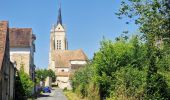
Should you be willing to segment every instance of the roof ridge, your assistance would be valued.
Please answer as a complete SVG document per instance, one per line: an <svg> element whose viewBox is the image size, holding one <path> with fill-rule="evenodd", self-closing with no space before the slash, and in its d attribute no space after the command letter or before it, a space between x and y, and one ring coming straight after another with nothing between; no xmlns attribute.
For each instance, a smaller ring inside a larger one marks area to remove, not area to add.
<svg viewBox="0 0 170 100"><path fill-rule="evenodd" d="M78 49L76 50L62 50L58 52L56 50L55 55L55 61L56 67L70 67L71 65L70 66L70 61L75 60L87 61L88 59L84 52L82 51L84 50Z"/></svg>

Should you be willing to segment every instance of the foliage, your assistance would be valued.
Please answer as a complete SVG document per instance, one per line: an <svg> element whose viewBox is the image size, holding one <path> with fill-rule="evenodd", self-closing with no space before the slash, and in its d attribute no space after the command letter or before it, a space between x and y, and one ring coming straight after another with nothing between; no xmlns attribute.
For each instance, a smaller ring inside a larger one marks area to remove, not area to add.
<svg viewBox="0 0 170 100"><path fill-rule="evenodd" d="M117 100L144 100L142 99L151 100L170 100L170 81L169 77L170 77L169 71L170 67L170 45L169 47L170 41L170 8L168 4L168 0L122 0L121 7L119 11L116 15L121 19L124 17L131 20L125 23L130 24L128 23L133 22L139 26L139 31L143 34L142 39L138 36L133 36L130 40L128 36L123 36L116 38L116 41L106 40L105 39L101 42L101 46L99 51L95 54L93 59L91 63L81 70L77 71L72 79L73 85L73 91L79 94L83 97L87 97L90 98L91 94L95 94L92 90L96 91L96 95L101 96L96 100L100 99Z"/></svg>
<svg viewBox="0 0 170 100"><path fill-rule="evenodd" d="M50 69L48 71L48 76L52 78L52 82L55 82L56 81L56 77L55 72Z"/></svg>
<svg viewBox="0 0 170 100"><path fill-rule="evenodd" d="M57 81L56 80L56 77L55 72L50 69L50 70L43 69L40 69L35 71L36 73L36 77L38 80L45 81L45 80L47 77L51 77L53 82Z"/></svg>
<svg viewBox="0 0 170 100"><path fill-rule="evenodd" d="M123 77L122 80L126 81L123 76L129 76L130 81L133 80L136 82L135 84L140 83L143 85L145 81L140 73L144 72L139 70L145 69L146 61L144 58L146 54L145 46L139 41L137 36L135 36L129 41L122 38L115 42L113 42L109 40L104 40L101 42L101 46L100 51L96 52L94 57L91 63L84 68L76 72L72 80L73 86L73 91L77 93L82 95L82 97L87 97L90 99L96 97L96 100L100 98L104 98L109 97L114 95L112 94L117 94L117 92L112 92L115 91L117 87L121 87L120 85L125 83L120 83L119 78ZM136 91L134 91L134 95L135 94L137 90L142 92L144 91L140 90L142 88L136 89L138 88L132 85L134 85L133 83L130 87L129 85L129 91L135 87ZM120 70L124 70L133 71L125 74ZM130 68L130 70L126 69L126 67ZM132 70L133 68L137 70L133 70ZM135 74L136 75L131 75L131 74ZM132 65L129 67L127 66ZM124 93L126 93L125 90Z"/></svg>
<svg viewBox="0 0 170 100"><path fill-rule="evenodd" d="M169 95L168 90L169 92L167 84L163 76L159 74L156 74L149 77L150 78L151 78L147 84L146 87L145 99L148 99L157 100L155 99L160 100L169 100Z"/></svg>
<svg viewBox="0 0 170 100"><path fill-rule="evenodd" d="M95 99L93 100L99 100L99 98L103 99L107 98L108 100L121 99L133 100L150 99L159 99L166 95L167 99L168 87L165 80L165 79L162 75L158 74L149 77L152 77L152 81L148 82L148 68L149 70L148 65L152 65L155 66L153 63L151 64L148 63L147 52L147 47L145 43L139 40L138 36L133 36L130 40L120 39L117 41L104 40L101 42L101 46L100 50L96 53L93 59L90 64L88 64L85 68L81 69L75 73L72 79L73 92L77 93L77 94L83 98L87 96L89 100ZM146 90L151 90L155 89L154 96L148 96ZM149 87L153 89L147 89L145 88L150 88ZM153 86L155 87L150 87Z"/></svg>
<svg viewBox="0 0 170 100"><path fill-rule="evenodd" d="M73 75L75 76L71 79L72 81L72 85L74 93L75 92L80 96L83 98L88 96L88 84L90 83L92 76L93 72L92 74L92 68L90 64L88 65L84 68L83 69L79 69L79 71L78 71Z"/></svg>
<svg viewBox="0 0 170 100"><path fill-rule="evenodd" d="M101 42L101 47L99 52L95 55L93 60L95 71L95 81L98 83L99 87L103 87L98 91L100 91L100 95L101 97L105 97L109 96L111 89L111 84L114 84L115 82L115 77L113 76L114 72L122 67L127 66L128 62L131 62L131 58L132 54L131 55L132 45L128 44L123 40L118 41L115 43L110 42L112 41L105 41L105 40Z"/></svg>
<svg viewBox="0 0 170 100"><path fill-rule="evenodd" d="M135 21L135 24L139 25L139 29L142 34L143 32L145 39L146 37L147 55L148 63L147 68L148 66L147 77L147 82L145 90L146 94L146 98L155 99L167 99L168 92L164 91L165 92L159 92L163 89L167 90L167 84L165 80L167 80L162 77L162 75L158 74L159 68L161 64L161 62L164 66L167 64L166 59L164 56L166 56L162 54L170 55L169 54L168 52L164 52L167 51L169 48L169 46L167 46L170 42L169 43L170 35L170 28L169 30L170 24L170 7L168 3L168 0L126 0L128 1L123 0L121 4L122 5L119 11L119 13L116 13L120 19L121 18L125 16ZM161 52L162 47L165 51ZM163 81L162 83L158 81ZM164 58L165 58L165 59L161 59ZM159 89L158 87L159 85Z"/></svg>
<svg viewBox="0 0 170 100"><path fill-rule="evenodd" d="M125 67L127 68L122 68L116 72L115 72L114 76L116 77L116 81L114 85L114 91L111 92L111 96L109 97L115 98L119 100L125 99L128 100L138 100L136 99L142 100L143 98L144 92L144 88L146 84L146 72L144 71L139 70L138 68L134 68L130 66Z"/></svg>
<svg viewBox="0 0 170 100"><path fill-rule="evenodd" d="M34 86L34 84L30 77L27 73L24 72L24 65L22 64L20 69L21 70L17 72L18 77L17 75L16 78L16 82L15 83L16 89L15 90L16 96L14 96L18 99L25 99L25 97L30 97L32 95L32 91Z"/></svg>
<svg viewBox="0 0 170 100"><path fill-rule="evenodd" d="M68 100L89 100L85 98L83 98L83 99L77 95L78 94L71 92L73 91L66 90L68 91L64 91L64 93L67 97ZM94 98L94 100L95 100L95 99Z"/></svg>

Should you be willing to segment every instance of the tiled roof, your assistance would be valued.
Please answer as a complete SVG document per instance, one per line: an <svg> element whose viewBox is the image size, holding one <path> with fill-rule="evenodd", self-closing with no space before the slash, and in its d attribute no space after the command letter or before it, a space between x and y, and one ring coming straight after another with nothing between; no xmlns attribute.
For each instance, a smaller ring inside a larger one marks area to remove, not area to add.
<svg viewBox="0 0 170 100"><path fill-rule="evenodd" d="M4 57L6 46L7 41L8 29L8 22L6 21L1 21L0 24L0 71L1 69Z"/></svg>
<svg viewBox="0 0 170 100"><path fill-rule="evenodd" d="M80 49L78 50L59 50L55 52L55 66L58 67L71 67L71 65L70 61L87 61L88 59L84 52Z"/></svg>
<svg viewBox="0 0 170 100"><path fill-rule="evenodd" d="M10 32L9 30L10 36L10 47L30 47L32 43L33 36L32 35L32 28L10 28Z"/></svg>

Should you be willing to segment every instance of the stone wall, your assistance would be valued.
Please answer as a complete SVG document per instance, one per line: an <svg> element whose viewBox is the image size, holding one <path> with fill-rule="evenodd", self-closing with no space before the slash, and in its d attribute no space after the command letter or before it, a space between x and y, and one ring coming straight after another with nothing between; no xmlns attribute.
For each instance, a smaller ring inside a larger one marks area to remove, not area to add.
<svg viewBox="0 0 170 100"><path fill-rule="evenodd" d="M52 85L52 78L51 77L47 77L45 81L45 86L51 87Z"/></svg>
<svg viewBox="0 0 170 100"><path fill-rule="evenodd" d="M10 100L13 100L14 99L14 95L15 91L14 93L15 89L15 74L16 70L11 62L10 67L10 85L9 83L10 87L10 96L9 94L10 98L9 96Z"/></svg>
<svg viewBox="0 0 170 100"><path fill-rule="evenodd" d="M31 72L30 67L30 54L24 54L14 53L10 55L11 60L12 62L16 61L17 67L16 65L17 70L20 70L22 63L24 67L24 72L25 72L29 75L31 75L30 70Z"/></svg>

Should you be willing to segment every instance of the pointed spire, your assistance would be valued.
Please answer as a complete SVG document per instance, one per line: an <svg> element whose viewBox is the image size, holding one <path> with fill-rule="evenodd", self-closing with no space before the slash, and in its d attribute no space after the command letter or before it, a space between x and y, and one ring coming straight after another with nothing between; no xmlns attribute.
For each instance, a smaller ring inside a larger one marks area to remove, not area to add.
<svg viewBox="0 0 170 100"><path fill-rule="evenodd" d="M61 8L61 2L59 2L59 6L58 15L57 25L60 24L62 25L62 21Z"/></svg>

